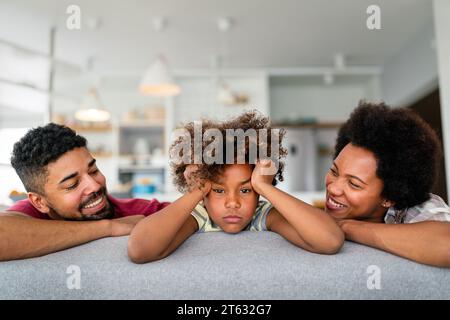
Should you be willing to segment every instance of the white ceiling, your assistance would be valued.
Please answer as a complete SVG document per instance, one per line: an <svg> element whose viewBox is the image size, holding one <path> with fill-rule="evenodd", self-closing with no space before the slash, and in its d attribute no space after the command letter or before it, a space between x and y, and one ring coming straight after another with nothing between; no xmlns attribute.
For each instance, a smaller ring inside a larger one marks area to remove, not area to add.
<svg viewBox="0 0 450 320"><path fill-rule="evenodd" d="M223 56L223 66L235 68L282 67L306 67L332 65L334 52L345 53L349 65L382 65L404 47L425 26L432 22L432 0L226 0L156 0L152 1L136 0L122 1L100 0L41 0L37 1L23 0L2 0L4 8L13 8L13 12L27 12L27 16L58 25L56 44L56 55L63 59L85 64L88 57L94 57L94 68L100 70L143 70L158 53L164 53L174 68L210 67L213 55L219 54ZM78 4L81 9L83 25L81 31L72 31L65 29L66 9L69 4ZM382 30L368 30L366 26L367 6L377 3L381 8ZM216 24L217 18L225 16L232 17L234 24L229 32L221 35ZM153 29L152 19L159 16L167 17L168 26L160 34ZM20 33L20 29L24 27L23 20L11 18L8 22L8 26ZM92 18L100 18L102 24L98 30L92 30L85 24Z"/></svg>

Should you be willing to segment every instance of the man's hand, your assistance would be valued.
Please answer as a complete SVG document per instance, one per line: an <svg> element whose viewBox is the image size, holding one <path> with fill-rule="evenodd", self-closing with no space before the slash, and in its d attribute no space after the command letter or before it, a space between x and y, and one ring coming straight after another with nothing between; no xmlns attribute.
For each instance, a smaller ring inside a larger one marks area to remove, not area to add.
<svg viewBox="0 0 450 320"><path fill-rule="evenodd" d="M119 236L124 236L129 235L136 224L146 216L142 215L132 215L134 216L129 216L121 218L109 220L110 224L110 236L114 237Z"/></svg>
<svg viewBox="0 0 450 320"><path fill-rule="evenodd" d="M185 170L184 172L184 176L186 180L188 187L188 191L191 192L197 189L201 190L204 198L210 191L211 189L211 182L207 181L201 181L195 177L195 172L199 169L199 165L188 165Z"/></svg>
<svg viewBox="0 0 450 320"><path fill-rule="evenodd" d="M263 185L272 185L272 182L276 173L274 162L269 159L265 159L263 160L258 160L258 161L253 171L251 178L251 182L252 186L257 193L261 194L261 190Z"/></svg>

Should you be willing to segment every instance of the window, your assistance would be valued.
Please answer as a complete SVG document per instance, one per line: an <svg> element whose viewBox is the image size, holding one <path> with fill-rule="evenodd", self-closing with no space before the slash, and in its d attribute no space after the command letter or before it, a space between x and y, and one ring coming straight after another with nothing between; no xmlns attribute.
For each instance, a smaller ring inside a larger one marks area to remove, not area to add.
<svg viewBox="0 0 450 320"><path fill-rule="evenodd" d="M10 159L13 148L14 143L18 141L30 128L5 128L0 130L0 139L2 146L0 149L0 176L2 179L2 183L0 183L0 204L8 206L13 202L9 198L9 194L12 190L23 191L25 190L21 181L12 167L10 163Z"/></svg>

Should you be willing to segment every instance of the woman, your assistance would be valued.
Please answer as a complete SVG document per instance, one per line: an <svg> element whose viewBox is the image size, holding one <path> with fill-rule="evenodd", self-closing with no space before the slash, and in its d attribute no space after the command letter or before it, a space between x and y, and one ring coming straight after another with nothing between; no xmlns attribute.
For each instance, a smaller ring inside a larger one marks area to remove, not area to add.
<svg viewBox="0 0 450 320"><path fill-rule="evenodd" d="M326 177L326 211L337 220L348 240L367 245L422 263L437 266L450 267L450 209L440 197L430 193L435 181L437 160L440 155L439 141L434 131L418 116L407 108L391 109L384 104L374 104L361 102L340 130L337 138L334 161Z"/></svg>

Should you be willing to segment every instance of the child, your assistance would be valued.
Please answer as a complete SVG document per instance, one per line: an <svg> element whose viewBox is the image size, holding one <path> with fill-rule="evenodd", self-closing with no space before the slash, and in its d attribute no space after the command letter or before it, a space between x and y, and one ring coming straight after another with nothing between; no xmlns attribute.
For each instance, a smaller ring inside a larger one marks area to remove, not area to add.
<svg viewBox="0 0 450 320"><path fill-rule="evenodd" d="M252 130L257 133L256 139L247 139L244 144L235 143L234 136L231 143L232 150L223 146L231 140L206 139L202 144L200 150L202 156L210 148L207 143L214 141L225 150L221 156L217 150L209 154L220 160L212 163L204 160L199 164L190 164L195 157L195 147L183 148L182 154L188 163L174 161L173 151L180 148L183 139L176 140L171 148L171 164L175 178L174 182L184 195L160 211L144 219L137 224L130 235L128 246L128 254L133 262L142 263L162 259L174 251L190 236L196 232L223 231L229 233L237 233L243 230L260 231L266 230L276 232L297 246L312 252L327 254L333 254L339 251L344 241L343 233L333 219L322 210L314 208L275 187L277 180L283 181L282 173L284 166L280 159L286 155L286 150L280 146L285 133L282 130L275 140L270 133L262 140L261 131L266 130L272 132L268 119L253 111L249 111L234 119L222 122L202 121L201 133L203 140L209 128L226 136L230 130ZM256 146L260 156L263 147L267 147L272 156L272 148L280 154L277 158L253 160L251 149ZM185 124L184 130L188 132L189 142L195 141L196 123ZM239 147L244 147L243 154L239 161ZM259 201L260 195L269 201Z"/></svg>

